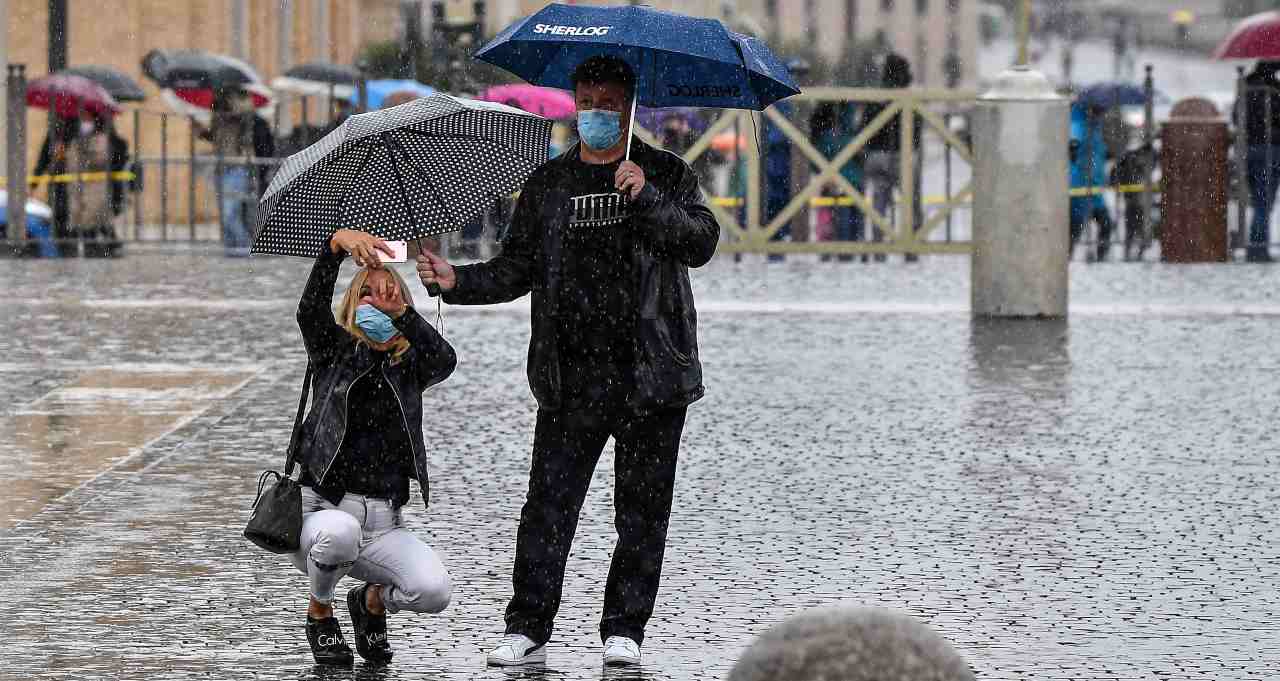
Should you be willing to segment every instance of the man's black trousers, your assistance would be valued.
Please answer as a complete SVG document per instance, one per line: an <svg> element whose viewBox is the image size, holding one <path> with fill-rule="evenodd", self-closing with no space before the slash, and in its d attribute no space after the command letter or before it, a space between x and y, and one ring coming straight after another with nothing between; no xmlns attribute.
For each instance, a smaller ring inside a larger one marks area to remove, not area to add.
<svg viewBox="0 0 1280 681"><path fill-rule="evenodd" d="M560 603L565 567L581 509L596 465L609 436L615 438L615 526L618 537L607 581L600 631L602 640L618 634L642 642L646 624L652 613L659 586L680 440L686 413L684 406L639 417L624 410L589 408L539 412L536 425L529 488L519 524L513 579L514 594L506 613L507 633L524 634L541 645L549 640Z"/></svg>

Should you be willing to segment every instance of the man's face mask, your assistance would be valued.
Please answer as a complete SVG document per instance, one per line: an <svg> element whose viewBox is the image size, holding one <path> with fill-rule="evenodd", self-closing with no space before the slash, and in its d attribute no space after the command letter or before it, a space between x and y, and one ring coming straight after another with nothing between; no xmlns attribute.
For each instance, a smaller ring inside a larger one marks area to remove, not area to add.
<svg viewBox="0 0 1280 681"><path fill-rule="evenodd" d="M577 120L579 136L584 143L592 149L600 151L612 148L622 137L621 122L621 112L602 109L592 109L578 112Z"/></svg>

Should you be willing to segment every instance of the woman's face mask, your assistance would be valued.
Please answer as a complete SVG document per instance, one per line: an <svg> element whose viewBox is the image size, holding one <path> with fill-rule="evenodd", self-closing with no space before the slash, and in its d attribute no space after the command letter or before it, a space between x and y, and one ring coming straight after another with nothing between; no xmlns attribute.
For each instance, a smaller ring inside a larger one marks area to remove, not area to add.
<svg viewBox="0 0 1280 681"><path fill-rule="evenodd" d="M356 308L355 317L356 324L369 338L379 343L386 343L399 333L392 322L391 318L370 304L362 304Z"/></svg>

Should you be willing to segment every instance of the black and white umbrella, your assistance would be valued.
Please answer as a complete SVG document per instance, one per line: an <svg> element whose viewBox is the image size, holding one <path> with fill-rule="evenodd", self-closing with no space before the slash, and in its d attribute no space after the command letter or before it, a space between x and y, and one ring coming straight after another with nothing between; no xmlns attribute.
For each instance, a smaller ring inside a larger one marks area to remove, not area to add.
<svg viewBox="0 0 1280 681"><path fill-rule="evenodd" d="M389 240L411 240L458 230L491 206L494 199L516 192L534 169L546 161L552 121L508 106L436 94L395 107L352 116L339 127L314 144L286 159L259 202L253 252L315 258L338 227L358 229Z"/></svg>

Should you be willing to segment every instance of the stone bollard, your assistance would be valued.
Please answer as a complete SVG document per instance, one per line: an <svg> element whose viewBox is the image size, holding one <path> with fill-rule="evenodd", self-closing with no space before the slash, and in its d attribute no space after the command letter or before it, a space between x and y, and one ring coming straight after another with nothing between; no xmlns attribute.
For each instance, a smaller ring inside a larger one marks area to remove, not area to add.
<svg viewBox="0 0 1280 681"><path fill-rule="evenodd" d="M971 310L974 317L1066 317L1068 300L1069 225L1068 164L1069 102L1059 96L1044 75L1025 67L1013 67L998 76L992 89L980 97L975 115L974 146L973 254L971 264Z"/></svg>
<svg viewBox="0 0 1280 681"><path fill-rule="evenodd" d="M963 659L946 641L928 627L911 617L884 609L865 607L830 607L803 612L770 629L751 644L729 673L728 681L972 681L975 677Z"/></svg>

